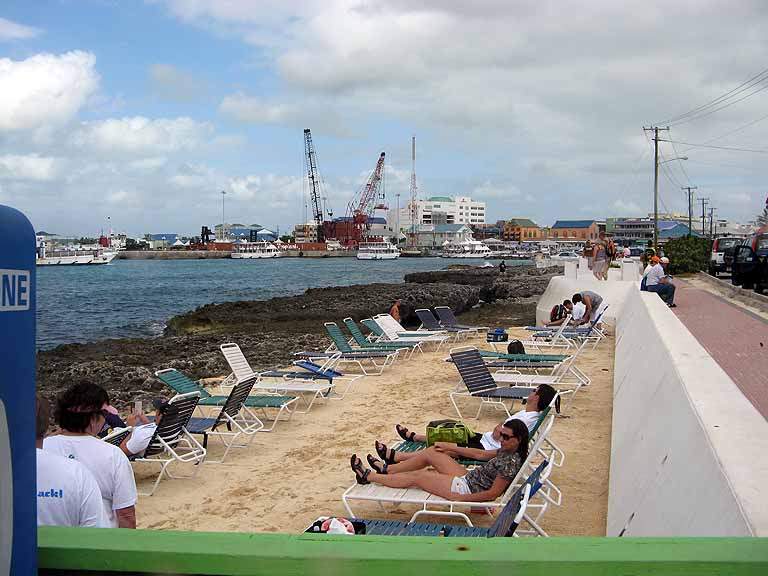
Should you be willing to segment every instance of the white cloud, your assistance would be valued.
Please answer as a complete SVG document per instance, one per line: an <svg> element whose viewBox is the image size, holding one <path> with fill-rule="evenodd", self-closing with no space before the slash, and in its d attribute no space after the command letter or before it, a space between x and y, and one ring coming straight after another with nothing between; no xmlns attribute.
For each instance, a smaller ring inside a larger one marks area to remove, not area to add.
<svg viewBox="0 0 768 576"><path fill-rule="evenodd" d="M7 41L31 39L37 37L44 32L40 29L20 24L1 17L0 18L0 41Z"/></svg>
<svg viewBox="0 0 768 576"><path fill-rule="evenodd" d="M76 149L104 153L118 153L141 154L168 153L195 148L200 145L204 138L214 130L209 124L197 122L185 116L173 119L153 119L137 116L82 123L79 129L71 136L71 143Z"/></svg>
<svg viewBox="0 0 768 576"><path fill-rule="evenodd" d="M240 122L251 123L280 123L296 119L297 109L291 105L267 103L258 98L247 96L242 91L225 97L219 107L220 112Z"/></svg>
<svg viewBox="0 0 768 576"><path fill-rule="evenodd" d="M613 210L611 215L616 215L621 217L642 215L643 211L642 208L636 203L632 201L628 201L621 199L615 199L611 207Z"/></svg>
<svg viewBox="0 0 768 576"><path fill-rule="evenodd" d="M151 66L149 71L153 89L156 93L162 97L182 102L187 102L192 101L198 98L203 94L204 90L203 84L191 74L175 66L159 63Z"/></svg>
<svg viewBox="0 0 768 576"><path fill-rule="evenodd" d="M53 180L58 175L57 164L57 159L50 157L44 157L36 155L5 155L0 157L0 179L10 180L44 182Z"/></svg>
<svg viewBox="0 0 768 576"><path fill-rule="evenodd" d="M234 199L247 202L254 202L261 207L268 207L274 209L284 209L295 205L301 189L303 178L281 176L273 174L249 175L242 177L229 179L229 189Z"/></svg>
<svg viewBox="0 0 768 576"><path fill-rule="evenodd" d="M493 183L489 180L487 180L480 185L475 187L471 192L470 196L479 200L490 199L503 199L520 198L521 192L516 186L508 185L500 185Z"/></svg>
<svg viewBox="0 0 768 576"><path fill-rule="evenodd" d="M95 58L93 54L79 51L72 51L59 56L48 54L39 54L18 62L7 58L0 59L0 133L49 127L62 125L71 120L88 99L98 88L99 78L95 70Z"/></svg>

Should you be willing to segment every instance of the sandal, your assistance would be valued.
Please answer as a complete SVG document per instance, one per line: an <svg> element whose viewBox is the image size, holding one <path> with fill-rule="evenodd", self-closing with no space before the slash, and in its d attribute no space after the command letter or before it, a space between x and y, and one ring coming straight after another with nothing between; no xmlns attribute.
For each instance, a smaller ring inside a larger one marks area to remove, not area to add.
<svg viewBox="0 0 768 576"><path fill-rule="evenodd" d="M396 426L396 430L399 436L404 440L410 442L414 442L416 432L411 432L405 427L398 424Z"/></svg>
<svg viewBox="0 0 768 576"><path fill-rule="evenodd" d="M370 454L368 454L366 458L369 465L376 473L381 474L387 474L388 464L379 460Z"/></svg>
<svg viewBox="0 0 768 576"><path fill-rule="evenodd" d="M354 453L350 460L351 468L355 474L357 483L362 485L369 484L368 477L371 471L372 470L363 468L362 461Z"/></svg>
<svg viewBox="0 0 768 576"><path fill-rule="evenodd" d="M375 445L376 451L380 458L387 464L395 464L395 455L396 451L394 449L390 449L384 444L376 440Z"/></svg>

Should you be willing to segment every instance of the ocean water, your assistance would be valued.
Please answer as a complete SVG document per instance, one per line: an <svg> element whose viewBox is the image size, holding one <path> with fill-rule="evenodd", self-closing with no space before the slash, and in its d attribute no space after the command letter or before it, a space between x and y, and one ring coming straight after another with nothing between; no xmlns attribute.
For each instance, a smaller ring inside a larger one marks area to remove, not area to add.
<svg viewBox="0 0 768 576"><path fill-rule="evenodd" d="M403 258L392 261L359 261L353 258L332 258L316 259L283 258L264 260L116 260L105 266L50 266L37 268L37 344L39 349L49 349L63 343L86 342L110 338L153 337L161 334L167 321L172 317L206 304L242 300L265 300L273 297L302 294L307 288L358 284L403 282L405 273L443 269L450 264L482 264L482 260L449 260L438 258Z"/></svg>

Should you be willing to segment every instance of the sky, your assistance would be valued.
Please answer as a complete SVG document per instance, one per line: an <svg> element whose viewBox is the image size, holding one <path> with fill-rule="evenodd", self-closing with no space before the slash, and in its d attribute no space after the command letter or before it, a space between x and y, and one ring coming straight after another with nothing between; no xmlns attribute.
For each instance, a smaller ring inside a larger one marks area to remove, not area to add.
<svg viewBox="0 0 768 576"><path fill-rule="evenodd" d="M660 144L660 211L687 212L685 186L697 186L696 199L708 198L718 217L746 223L761 212L768 192L768 89L768 30L768 7L763 0L663 2L475 0L261 0L4 0L0 5L0 202L22 210L39 230L68 235L94 236L107 227L132 236L154 233L198 234L202 225L212 226L224 220L286 231L307 216L303 128L311 128L328 205L341 216L384 150L388 156L384 187L390 206L408 201L411 166L411 137L416 135L418 196L465 195L487 202L487 221L529 216L542 226L564 219L642 216L653 210L653 146L643 126L671 126Z"/></svg>

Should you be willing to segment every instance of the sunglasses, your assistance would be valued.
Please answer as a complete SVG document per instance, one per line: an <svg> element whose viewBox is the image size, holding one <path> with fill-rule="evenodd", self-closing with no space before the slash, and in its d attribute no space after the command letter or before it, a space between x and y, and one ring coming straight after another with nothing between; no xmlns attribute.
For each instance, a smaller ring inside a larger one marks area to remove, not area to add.
<svg viewBox="0 0 768 576"><path fill-rule="evenodd" d="M506 441L508 441L515 437L512 433L512 435L507 434L503 432L500 432L500 438Z"/></svg>

